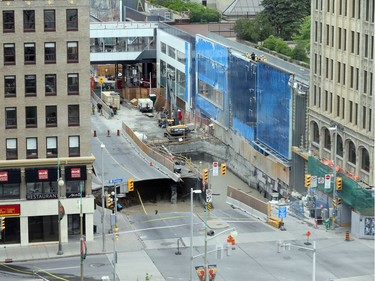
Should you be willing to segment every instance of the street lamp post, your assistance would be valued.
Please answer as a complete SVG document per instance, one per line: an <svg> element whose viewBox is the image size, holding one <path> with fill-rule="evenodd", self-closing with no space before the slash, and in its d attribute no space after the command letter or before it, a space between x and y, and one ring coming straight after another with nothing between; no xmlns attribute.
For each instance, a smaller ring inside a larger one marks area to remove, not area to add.
<svg viewBox="0 0 375 281"><path fill-rule="evenodd" d="M105 198L104 191L104 177L103 158L103 151L105 148L105 146L102 142L101 147L101 174L102 190L101 194L102 202L102 212L101 216L102 234L102 251L105 252L105 239L104 222L104 214L105 206L104 208L105 201L104 196Z"/></svg>
<svg viewBox="0 0 375 281"><path fill-rule="evenodd" d="M62 214L63 216L61 209L63 208L60 200L61 194L61 188L64 184L64 182L60 176L60 163L58 158L57 177L58 195L58 250L57 255L63 255L62 245L61 236L61 226Z"/></svg>
<svg viewBox="0 0 375 281"><path fill-rule="evenodd" d="M193 223L194 219L193 212L193 195L194 193L199 194L203 191L199 190L193 190L193 188L191 188L190 193L190 210L191 214L190 237L190 250L191 254L190 261L190 281L193 281L193 242Z"/></svg>
<svg viewBox="0 0 375 281"><path fill-rule="evenodd" d="M83 221L82 198L82 189L83 185L81 181L80 186L80 252L81 256L80 261L80 281L82 281L84 280L83 269L83 264L85 252L84 246L83 227Z"/></svg>
<svg viewBox="0 0 375 281"><path fill-rule="evenodd" d="M333 131L334 140L333 157L333 190L332 194L333 198L333 202L335 200L337 196L336 188L336 184L337 170L336 172L337 166L337 126L329 128L329 131ZM333 218L335 219L337 216L336 211L337 213L337 209L336 206L332 206L334 207L333 211L334 210ZM335 221L333 221L332 223L332 227L334 230Z"/></svg>

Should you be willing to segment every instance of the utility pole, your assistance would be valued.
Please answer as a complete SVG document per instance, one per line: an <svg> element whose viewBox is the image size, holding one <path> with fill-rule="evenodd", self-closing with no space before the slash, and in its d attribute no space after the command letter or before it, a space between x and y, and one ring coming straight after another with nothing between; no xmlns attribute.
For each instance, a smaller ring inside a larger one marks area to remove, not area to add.
<svg viewBox="0 0 375 281"><path fill-rule="evenodd" d="M116 244L116 235L118 230L117 219L117 188L115 184L114 186L114 190L112 194L114 197L113 207L114 209L114 218L112 222L112 226L113 242L113 280L116 281L116 265L117 261Z"/></svg>

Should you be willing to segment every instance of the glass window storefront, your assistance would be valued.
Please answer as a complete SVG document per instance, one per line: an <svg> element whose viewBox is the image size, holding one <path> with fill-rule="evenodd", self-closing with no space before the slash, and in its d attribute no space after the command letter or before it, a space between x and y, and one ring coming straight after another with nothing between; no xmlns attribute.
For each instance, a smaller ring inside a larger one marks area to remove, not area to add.
<svg viewBox="0 0 375 281"><path fill-rule="evenodd" d="M20 243L20 218L18 217L4 217L5 221L5 228L2 232L1 230L1 235L0 244L15 244Z"/></svg>
<svg viewBox="0 0 375 281"><path fill-rule="evenodd" d="M58 215L48 216L28 217L29 243L41 242L54 241L58 241Z"/></svg>
<svg viewBox="0 0 375 281"><path fill-rule="evenodd" d="M71 236L80 235L80 216L79 214L75 214L73 215L68 215L68 235ZM83 215L83 235L85 235L85 215Z"/></svg>

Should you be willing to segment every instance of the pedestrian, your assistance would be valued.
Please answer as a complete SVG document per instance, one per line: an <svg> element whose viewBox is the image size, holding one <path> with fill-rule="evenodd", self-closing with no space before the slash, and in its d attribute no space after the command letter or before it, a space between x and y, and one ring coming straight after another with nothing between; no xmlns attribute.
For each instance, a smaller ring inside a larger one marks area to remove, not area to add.
<svg viewBox="0 0 375 281"><path fill-rule="evenodd" d="M256 57L254 52L252 52L251 57L251 58L254 62Z"/></svg>
<svg viewBox="0 0 375 281"><path fill-rule="evenodd" d="M95 107L93 103L92 106L92 114L95 115Z"/></svg>
<svg viewBox="0 0 375 281"><path fill-rule="evenodd" d="M100 103L97 104L98 110L98 111L100 114L100 116L103 116L102 108L102 104Z"/></svg>

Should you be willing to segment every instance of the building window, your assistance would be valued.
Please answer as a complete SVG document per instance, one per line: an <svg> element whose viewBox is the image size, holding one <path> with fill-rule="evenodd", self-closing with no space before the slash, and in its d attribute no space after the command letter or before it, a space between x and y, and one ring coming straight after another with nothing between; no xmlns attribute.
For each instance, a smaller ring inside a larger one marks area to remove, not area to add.
<svg viewBox="0 0 375 281"><path fill-rule="evenodd" d="M35 30L35 11L33 10L24 10L23 13L23 24L24 32L34 32Z"/></svg>
<svg viewBox="0 0 375 281"><path fill-rule="evenodd" d="M366 108L367 107L363 106L362 111L362 128L365 129L366 129Z"/></svg>
<svg viewBox="0 0 375 281"><path fill-rule="evenodd" d="M12 75L8 76L5 76L4 79L4 89L5 97L15 97L16 95L16 76Z"/></svg>
<svg viewBox="0 0 375 281"><path fill-rule="evenodd" d="M353 102L351 101L349 101L349 122L352 123L353 121Z"/></svg>
<svg viewBox="0 0 375 281"><path fill-rule="evenodd" d="M56 84L56 74L46 74L45 77L45 95L47 96L51 96L51 95L55 96L56 95L56 91L57 87Z"/></svg>
<svg viewBox="0 0 375 281"><path fill-rule="evenodd" d="M341 35L342 31L342 30L339 26L338 31L338 49L341 50L341 49L342 41L341 43L342 37L341 39L342 33Z"/></svg>
<svg viewBox="0 0 375 281"><path fill-rule="evenodd" d="M80 122L79 113L79 105L68 105L68 125L71 126L79 126Z"/></svg>
<svg viewBox="0 0 375 281"><path fill-rule="evenodd" d="M55 11L56 10L44 10L44 31L55 31L56 29Z"/></svg>
<svg viewBox="0 0 375 281"><path fill-rule="evenodd" d="M69 136L69 157L76 156L80 156L80 143L79 145L80 140L79 136Z"/></svg>
<svg viewBox="0 0 375 281"><path fill-rule="evenodd" d="M368 109L369 123L368 121L369 125L369 132L373 131L372 130L372 109L370 108Z"/></svg>
<svg viewBox="0 0 375 281"><path fill-rule="evenodd" d="M27 159L34 158L38 158L37 142L37 138L26 138L26 157Z"/></svg>
<svg viewBox="0 0 375 281"><path fill-rule="evenodd" d="M342 139L340 135L337 135L337 147L336 152L338 156L343 157L343 143Z"/></svg>
<svg viewBox="0 0 375 281"><path fill-rule="evenodd" d="M368 56L368 49L369 45L368 47L369 42L369 38L368 34L365 34L365 39L364 46L365 44L364 53L364 57L367 58Z"/></svg>
<svg viewBox="0 0 375 281"><path fill-rule="evenodd" d="M333 111L333 94L334 93L330 92L330 99L329 108L330 108L329 112L332 113Z"/></svg>
<svg viewBox="0 0 375 281"><path fill-rule="evenodd" d="M3 33L7 33L14 32L15 30L15 22L14 11L6 10L8 11L3 11Z"/></svg>
<svg viewBox="0 0 375 281"><path fill-rule="evenodd" d="M347 64L343 63L343 77L342 84L345 85L346 85L346 65Z"/></svg>
<svg viewBox="0 0 375 281"><path fill-rule="evenodd" d="M352 0L352 16L350 17L355 18L355 12L356 4L356 0Z"/></svg>
<svg viewBox="0 0 375 281"><path fill-rule="evenodd" d="M355 32L353 31L351 31L351 53L354 53L355 49Z"/></svg>
<svg viewBox="0 0 375 281"><path fill-rule="evenodd" d="M186 62L186 58L185 53L181 52L177 50L177 59L180 63L185 64Z"/></svg>
<svg viewBox="0 0 375 281"><path fill-rule="evenodd" d="M326 26L326 45L329 46L329 39L330 33L329 35L330 31L328 23Z"/></svg>
<svg viewBox="0 0 375 281"><path fill-rule="evenodd" d="M46 146L47 158L50 158L57 157L58 153L57 155L57 137L47 137L46 140Z"/></svg>
<svg viewBox="0 0 375 281"><path fill-rule="evenodd" d="M20 198L20 184L18 183L0 183L0 197L1 199L5 199ZM19 242L15 241L15 243L20 243L20 240L17 241ZM13 233L12 236L14 235ZM9 240L8 241L9 243Z"/></svg>
<svg viewBox="0 0 375 281"><path fill-rule="evenodd" d="M345 119L345 98L342 98L342 102L341 106L342 108L341 107L342 111L342 119Z"/></svg>
<svg viewBox="0 0 375 281"><path fill-rule="evenodd" d="M24 46L24 60L25 64L35 64L36 62L36 54L35 43L25 43Z"/></svg>
<svg viewBox="0 0 375 281"><path fill-rule="evenodd" d="M326 89L324 95L325 100L324 107L325 111L328 111L328 92Z"/></svg>
<svg viewBox="0 0 375 281"><path fill-rule="evenodd" d="M56 44L53 42L49 42L44 44L45 63L48 64L52 64L56 63Z"/></svg>
<svg viewBox="0 0 375 281"><path fill-rule="evenodd" d="M16 107L6 107L5 110L5 117L6 129L10 129L17 128L17 111Z"/></svg>
<svg viewBox="0 0 375 281"><path fill-rule="evenodd" d="M161 43L161 52L165 54L166 54L166 44L162 42Z"/></svg>
<svg viewBox="0 0 375 281"><path fill-rule="evenodd" d="M313 126L313 142L319 145L319 130L318 126L314 121Z"/></svg>
<svg viewBox="0 0 375 281"><path fill-rule="evenodd" d="M8 44L4 44L4 65L14 65L16 62L15 48L15 44L11 43L6 43Z"/></svg>
<svg viewBox="0 0 375 281"><path fill-rule="evenodd" d="M331 138L329 130L326 127L324 130L324 148L325 148L330 150L331 148Z"/></svg>
<svg viewBox="0 0 375 281"><path fill-rule="evenodd" d="M351 164L356 164L356 155L355 146L353 142L351 141L349 141L348 148L348 162L353 163Z"/></svg>
<svg viewBox="0 0 375 281"><path fill-rule="evenodd" d="M340 117L340 96L336 96L337 103L336 106L336 116L339 117Z"/></svg>
<svg viewBox="0 0 375 281"><path fill-rule="evenodd" d="M79 93L79 75L76 73L70 73L72 74L68 74L67 83L68 91L68 95L78 95Z"/></svg>
<svg viewBox="0 0 375 281"><path fill-rule="evenodd" d="M18 159L18 158L17 139L15 138L8 138L10 139L6 139L6 158L7 160Z"/></svg>
<svg viewBox="0 0 375 281"><path fill-rule="evenodd" d="M57 127L57 106L46 106L46 127Z"/></svg>
<svg viewBox="0 0 375 281"><path fill-rule="evenodd" d="M36 96L37 90L36 79L36 75L26 75L25 78L25 96Z"/></svg>
<svg viewBox="0 0 375 281"><path fill-rule="evenodd" d="M355 118L355 125L358 125L358 103L356 103L355 106L355 116L354 114Z"/></svg>
<svg viewBox="0 0 375 281"><path fill-rule="evenodd" d="M66 17L67 31L77 31L78 29L78 10L76 9L67 9L66 12Z"/></svg>
<svg viewBox="0 0 375 281"><path fill-rule="evenodd" d="M175 59L175 52L176 54L175 48L174 48L170 46L168 46L168 56L174 59Z"/></svg>
<svg viewBox="0 0 375 281"><path fill-rule="evenodd" d="M347 48L347 31L348 30L344 29L344 37L343 44L344 42L343 46L345 52Z"/></svg>
<svg viewBox="0 0 375 281"><path fill-rule="evenodd" d="M67 45L67 62L70 63L77 63L78 61L78 42L68 42Z"/></svg>
<svg viewBox="0 0 375 281"><path fill-rule="evenodd" d="M361 169L367 171L365 172L369 172L370 170L370 163L369 154L367 150L368 149L362 148L361 163Z"/></svg>
<svg viewBox="0 0 375 281"><path fill-rule="evenodd" d="M337 83L340 83L341 81L341 63L339 62L337 62Z"/></svg>
<svg viewBox="0 0 375 281"><path fill-rule="evenodd" d="M352 66L350 66L350 88L353 88L354 84L354 67Z"/></svg>
<svg viewBox="0 0 375 281"><path fill-rule="evenodd" d="M28 106L24 109L26 109L26 128L33 128L37 127L37 107L35 106Z"/></svg>

